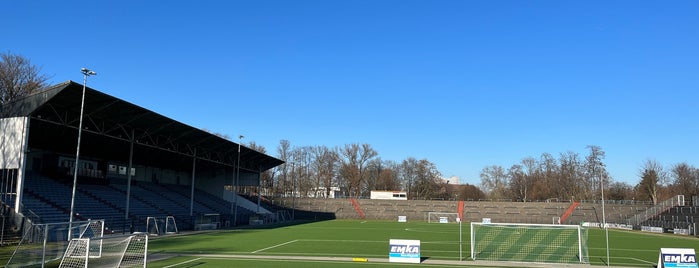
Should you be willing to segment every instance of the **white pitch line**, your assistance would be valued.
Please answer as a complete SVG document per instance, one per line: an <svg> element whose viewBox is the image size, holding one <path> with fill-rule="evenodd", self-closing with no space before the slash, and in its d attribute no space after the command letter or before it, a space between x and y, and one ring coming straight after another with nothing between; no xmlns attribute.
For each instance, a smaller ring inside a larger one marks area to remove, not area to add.
<svg viewBox="0 0 699 268"><path fill-rule="evenodd" d="M169 268L174 267L185 264L191 262L203 259L201 258L197 258L190 260L186 261L171 265L163 267L164 268Z"/></svg>
<svg viewBox="0 0 699 268"><path fill-rule="evenodd" d="M299 241L297 240L293 240L291 241L290 241L276 245L265 248L258 250L252 252L252 253L256 253L270 249L286 245L292 243Z"/></svg>

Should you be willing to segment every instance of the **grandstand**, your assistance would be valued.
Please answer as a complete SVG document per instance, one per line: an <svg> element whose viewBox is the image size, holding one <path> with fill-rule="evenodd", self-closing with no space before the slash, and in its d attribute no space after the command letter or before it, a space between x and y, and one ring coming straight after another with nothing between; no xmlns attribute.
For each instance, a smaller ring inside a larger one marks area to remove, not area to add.
<svg viewBox="0 0 699 268"><path fill-rule="evenodd" d="M259 186L260 173L283 163L283 161L194 127L182 123L88 87L85 93L84 120L74 204L75 220L103 219L107 230L114 233L127 233L146 230L146 218L174 216L180 229L193 230L201 215L217 215L223 225L248 224L248 218L258 212L274 213L265 209L251 209L252 202L242 199L235 205L235 194L230 192L238 186ZM29 224L68 222L70 215L79 119L83 85L72 81L67 81L3 106L0 111L0 201L5 222L4 236L18 233Z"/></svg>

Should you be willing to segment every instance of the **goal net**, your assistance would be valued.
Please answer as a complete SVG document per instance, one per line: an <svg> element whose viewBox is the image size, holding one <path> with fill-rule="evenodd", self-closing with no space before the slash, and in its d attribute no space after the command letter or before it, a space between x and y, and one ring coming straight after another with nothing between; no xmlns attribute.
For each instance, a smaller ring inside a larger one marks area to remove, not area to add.
<svg viewBox="0 0 699 268"><path fill-rule="evenodd" d="M506 223L481 223L471 222L471 259L476 260L531 262L558 263L589 263L587 240L587 230L577 225L518 224Z"/></svg>
<svg viewBox="0 0 699 268"><path fill-rule="evenodd" d="M164 218L147 217L146 228L146 232L151 235L169 234L173 234L178 233L178 231L175 219L173 216L168 216Z"/></svg>
<svg viewBox="0 0 699 268"><path fill-rule="evenodd" d="M22 237L15 250L7 261L6 267L25 267L39 265L46 262L55 261L60 261L68 248L71 240L80 238L85 239L93 239L102 237L104 234L104 220L90 220L88 221L81 221L41 224L33 224L25 225L22 233ZM89 257L99 257L101 250L101 240L93 240L88 245L90 248ZM81 253L75 252L71 254L77 256Z"/></svg>
<svg viewBox="0 0 699 268"><path fill-rule="evenodd" d="M71 240L61 260L59 268L88 267L146 267L147 255L148 235L144 233L134 233L133 235L125 236L114 236L98 238L75 238ZM94 253L95 248L89 245L98 242L102 246L99 250L99 254Z"/></svg>
<svg viewBox="0 0 699 268"><path fill-rule="evenodd" d="M427 219L428 223L458 223L459 218L459 214L457 213L441 212L428 212Z"/></svg>

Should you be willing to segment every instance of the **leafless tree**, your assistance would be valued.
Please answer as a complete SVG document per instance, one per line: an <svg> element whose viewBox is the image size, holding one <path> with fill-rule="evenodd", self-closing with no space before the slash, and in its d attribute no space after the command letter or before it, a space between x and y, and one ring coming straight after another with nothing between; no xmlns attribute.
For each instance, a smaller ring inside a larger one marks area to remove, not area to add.
<svg viewBox="0 0 699 268"><path fill-rule="evenodd" d="M412 198L419 199L429 199L442 197L443 193L442 188L441 173L437 169L435 164L425 159L415 162L417 165L411 169L415 171L415 180L413 183L413 188L411 191L413 194Z"/></svg>
<svg viewBox="0 0 699 268"><path fill-rule="evenodd" d="M644 163L640 173L641 180L637 187L640 197L651 201L655 204L659 201L659 191L662 187L666 181L666 175L661 164L660 164L655 160L646 160Z"/></svg>
<svg viewBox="0 0 699 268"><path fill-rule="evenodd" d="M22 56L9 52L0 54L0 106L14 100L30 94L44 87L49 78L45 75L41 73L41 68L31 64L30 60Z"/></svg>
<svg viewBox="0 0 699 268"><path fill-rule="evenodd" d="M346 182L350 196L361 196L363 190L368 190L361 187L368 175L366 171L367 165L371 159L372 159L379 154L368 144L347 144L341 150L341 155L343 159L340 170L340 175Z"/></svg>
<svg viewBox="0 0 699 268"><path fill-rule="evenodd" d="M313 160L312 147L310 146L304 146L300 147L292 148L292 161L294 168L294 188L298 195L304 197L315 196L314 192L317 188L317 185L314 180L315 175L315 171L312 167Z"/></svg>
<svg viewBox="0 0 699 268"><path fill-rule="evenodd" d="M490 166L483 168L480 174L482 190L487 194L489 198L494 199L501 199L508 198L509 177L507 175L503 167L494 165Z"/></svg>
<svg viewBox="0 0 699 268"><path fill-rule="evenodd" d="M273 185L275 194L279 194L287 196L293 192L293 186L290 174L291 158L291 143L287 140L281 140L277 148L277 157L286 163L279 166L275 167L275 173L279 174L279 176Z"/></svg>
<svg viewBox="0 0 699 268"><path fill-rule="evenodd" d="M583 190L587 183L586 182L584 176L584 171L578 154L570 151L565 153L560 154L559 160L560 166L560 178L559 189L560 197L567 201L569 197L571 201L580 199L584 197L585 190Z"/></svg>
<svg viewBox="0 0 699 268"><path fill-rule="evenodd" d="M369 190L386 190L390 191L395 190L402 190L401 183L399 176L398 166L395 162L391 161L384 161L380 158L376 158L369 162L367 169L368 174L368 178L366 185Z"/></svg>
<svg viewBox="0 0 699 268"><path fill-rule="evenodd" d="M699 195L699 169L696 168L686 163L680 163L673 166L671 170L672 182L675 194L683 195L686 197L691 197Z"/></svg>
<svg viewBox="0 0 699 268"><path fill-rule="evenodd" d="M415 194L412 192L415 184L418 178L418 169L417 171L418 164L418 160L412 157L403 160L399 167L399 175L409 198L413 198Z"/></svg>
<svg viewBox="0 0 699 268"><path fill-rule="evenodd" d="M609 200L630 200L634 198L634 191L632 186L626 183L622 182L614 182L609 185L608 190L606 194Z"/></svg>
<svg viewBox="0 0 699 268"><path fill-rule="evenodd" d="M562 184L560 173L560 167L555 158L550 153L543 153L540 159L538 171L539 176L539 180L535 182L535 187L533 197L543 200L551 198L556 198L561 197L561 192Z"/></svg>
<svg viewBox="0 0 699 268"><path fill-rule="evenodd" d="M587 180L584 186L587 191L583 193L583 198L588 199L596 199L597 197L601 197L601 189L602 185L609 185L609 177L604 163L605 153L599 146L589 145L586 147L590 150L585 162L586 170L586 178Z"/></svg>
<svg viewBox="0 0 699 268"><path fill-rule="evenodd" d="M528 181L527 175L522 165L512 165L508 170L508 175L510 178L510 186L512 194L513 199L520 200L526 202L528 198L530 184Z"/></svg>
<svg viewBox="0 0 699 268"><path fill-rule="evenodd" d="M476 186L470 184L460 185L460 192L459 190L458 200L478 200L485 199L486 197L485 193L480 189Z"/></svg>
<svg viewBox="0 0 699 268"><path fill-rule="evenodd" d="M330 192L332 188L337 186L335 182L338 166L339 156L336 149L332 149L325 146L315 146L312 151L312 155L313 161L312 166L315 171L316 177L315 185L316 191L316 197L322 197L326 198L330 196ZM319 189L323 189L323 194L320 193Z"/></svg>

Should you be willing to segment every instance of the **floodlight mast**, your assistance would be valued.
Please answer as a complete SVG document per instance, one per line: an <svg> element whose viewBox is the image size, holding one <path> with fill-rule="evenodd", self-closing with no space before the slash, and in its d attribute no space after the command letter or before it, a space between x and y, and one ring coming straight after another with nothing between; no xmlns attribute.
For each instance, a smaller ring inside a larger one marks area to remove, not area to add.
<svg viewBox="0 0 699 268"><path fill-rule="evenodd" d="M74 165L73 183L72 192L69 223L68 238L69 242L72 238L72 225L74 218L74 210L76 190L79 159L81 139L83 120L86 86L86 82L88 76L96 75L96 72L83 67L80 72L84 75L83 87L82 89L80 115L79 119L78 134L76 150L76 155Z"/></svg>
<svg viewBox="0 0 699 268"><path fill-rule="evenodd" d="M234 214L234 218L233 225L237 227L237 221L238 203L239 199L238 198L238 188L240 172L240 162L241 146L242 140L244 137L243 135L239 135L238 149L237 154L236 175L235 182L234 187L233 185L235 199Z"/></svg>

